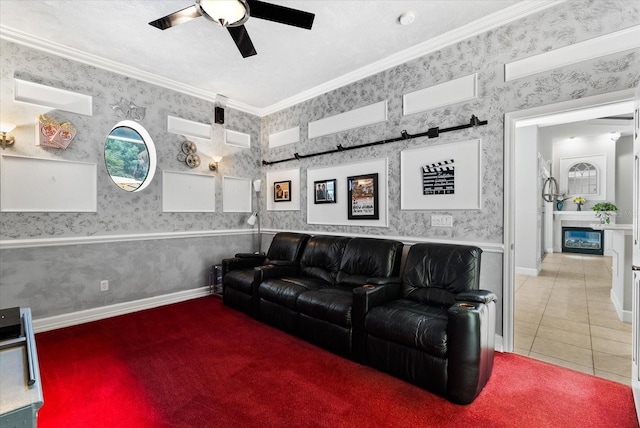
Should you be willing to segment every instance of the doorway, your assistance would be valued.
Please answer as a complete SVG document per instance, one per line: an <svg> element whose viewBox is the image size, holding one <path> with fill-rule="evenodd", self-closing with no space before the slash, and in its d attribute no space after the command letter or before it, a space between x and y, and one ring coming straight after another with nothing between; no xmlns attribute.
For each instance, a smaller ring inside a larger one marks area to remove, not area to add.
<svg viewBox="0 0 640 428"><path fill-rule="evenodd" d="M634 90L626 90L613 93L524 110L516 112L506 113L505 119L505 212L504 244L505 248L503 272L504 278L503 347L506 352L513 352L515 347L515 330L514 326L515 314L516 288L523 285L517 281L515 265L516 255L515 239L516 235L516 194L514 181L516 162L515 155L517 127L528 124L533 125L543 123L550 120L569 122L582 120L586 117L595 118L633 112ZM561 273L556 272L556 276Z"/></svg>

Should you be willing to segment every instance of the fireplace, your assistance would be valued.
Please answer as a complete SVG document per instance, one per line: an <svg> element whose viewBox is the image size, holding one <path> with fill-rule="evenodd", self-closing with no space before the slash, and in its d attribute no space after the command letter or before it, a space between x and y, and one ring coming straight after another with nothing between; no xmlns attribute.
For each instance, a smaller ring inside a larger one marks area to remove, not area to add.
<svg viewBox="0 0 640 428"><path fill-rule="evenodd" d="M562 227L562 252L604 255L604 230L597 230L587 227Z"/></svg>

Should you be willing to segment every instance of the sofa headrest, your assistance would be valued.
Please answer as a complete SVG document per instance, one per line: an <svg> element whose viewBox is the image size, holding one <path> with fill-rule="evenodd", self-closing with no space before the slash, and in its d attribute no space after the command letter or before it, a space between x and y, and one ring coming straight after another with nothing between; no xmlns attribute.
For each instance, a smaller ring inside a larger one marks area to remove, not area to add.
<svg viewBox="0 0 640 428"><path fill-rule="evenodd" d="M357 286L363 285L363 278L378 277L382 277L399 276L400 265L402 256L403 243L398 241L373 238L353 238L347 244L343 254L339 272L337 278L337 282L341 284Z"/></svg>
<svg viewBox="0 0 640 428"><path fill-rule="evenodd" d="M336 275L339 269L344 249L351 238L347 237L331 236L313 236L308 240L303 252L300 262L301 272L302 276L308 276L320 279L334 284Z"/></svg>
<svg viewBox="0 0 640 428"><path fill-rule="evenodd" d="M303 249L310 236L305 234L292 233L288 232L282 232L276 234L273 239L268 251L266 264L270 261L284 261L299 262Z"/></svg>
<svg viewBox="0 0 640 428"><path fill-rule="evenodd" d="M409 299L431 304L450 305L455 302L455 295L463 291L475 290L479 289L481 249L473 246L446 244L423 243L415 244L409 249L402 278L402 296Z"/></svg>

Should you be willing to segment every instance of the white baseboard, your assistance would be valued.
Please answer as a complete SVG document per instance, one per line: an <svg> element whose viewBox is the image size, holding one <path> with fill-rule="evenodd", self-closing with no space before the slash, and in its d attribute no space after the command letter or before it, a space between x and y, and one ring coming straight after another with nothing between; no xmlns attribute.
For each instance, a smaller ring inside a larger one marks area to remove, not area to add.
<svg viewBox="0 0 640 428"><path fill-rule="evenodd" d="M537 276L539 275L540 271L540 269L529 268L515 267L515 273L520 275Z"/></svg>
<svg viewBox="0 0 640 428"><path fill-rule="evenodd" d="M626 323L632 323L632 311L624 310L620 302L612 289L610 295L611 300L614 306L616 312L620 320Z"/></svg>
<svg viewBox="0 0 640 428"><path fill-rule="evenodd" d="M73 312L40 319L33 319L33 328L35 333L43 332L107 318L179 302L210 295L210 286L206 286L198 288L127 302L120 303L91 309Z"/></svg>
<svg viewBox="0 0 640 428"><path fill-rule="evenodd" d="M495 339L494 350L500 352L504 352L503 339L502 335L495 334Z"/></svg>

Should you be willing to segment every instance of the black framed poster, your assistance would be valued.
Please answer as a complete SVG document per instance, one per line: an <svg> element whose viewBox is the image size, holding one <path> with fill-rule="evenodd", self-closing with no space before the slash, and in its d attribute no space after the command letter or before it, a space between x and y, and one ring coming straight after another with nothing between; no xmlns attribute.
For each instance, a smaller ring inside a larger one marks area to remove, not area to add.
<svg viewBox="0 0 640 428"><path fill-rule="evenodd" d="M353 220L379 220L378 181L378 173L347 177L348 189L348 219Z"/></svg>

